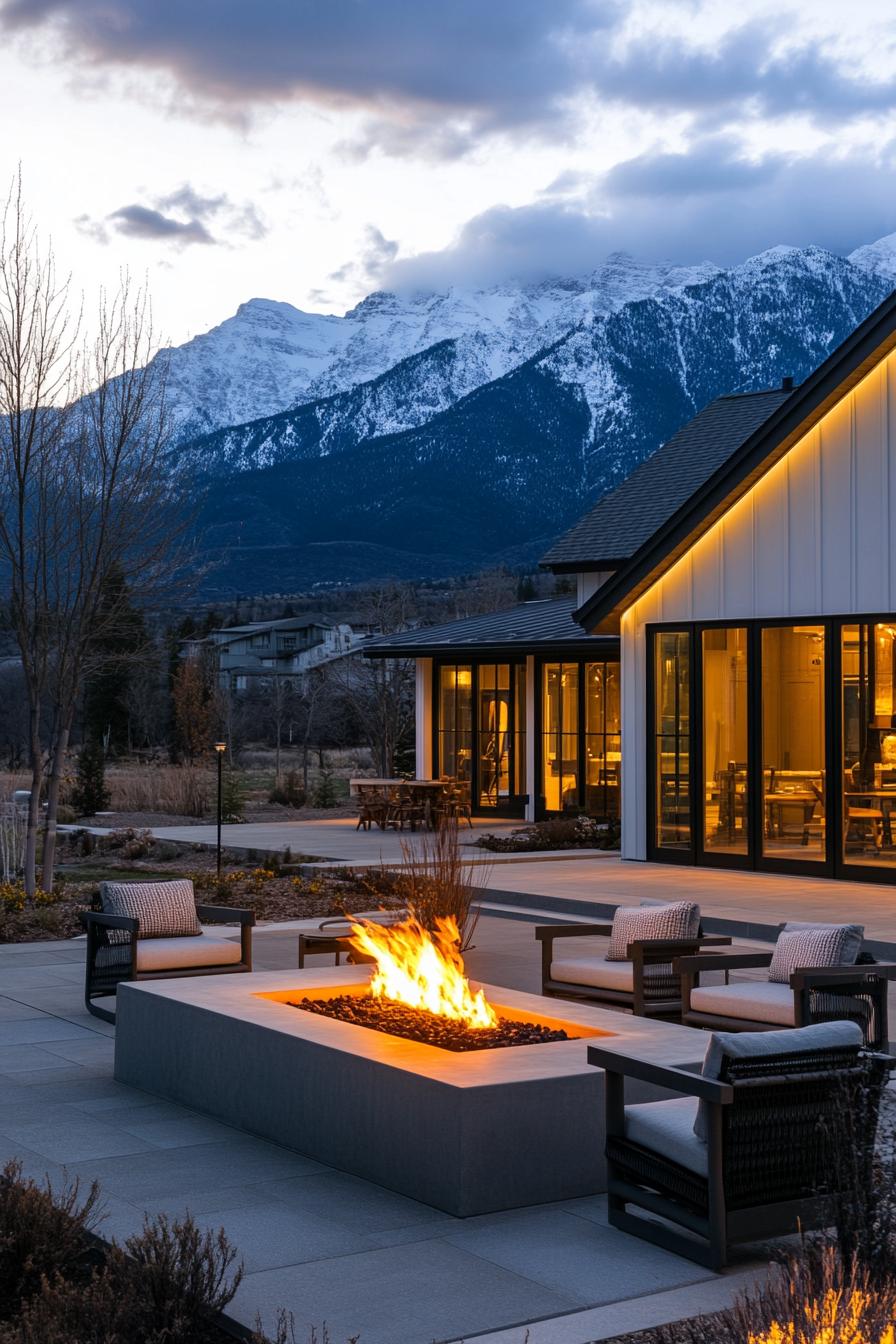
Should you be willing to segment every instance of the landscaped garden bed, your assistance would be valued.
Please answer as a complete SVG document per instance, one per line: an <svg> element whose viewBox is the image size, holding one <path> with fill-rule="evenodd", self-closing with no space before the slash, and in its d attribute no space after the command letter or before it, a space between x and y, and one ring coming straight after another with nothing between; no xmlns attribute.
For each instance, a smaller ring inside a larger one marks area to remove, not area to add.
<svg viewBox="0 0 896 1344"><path fill-rule="evenodd" d="M205 847L155 840L148 831L129 828L99 836L83 830L64 833L53 893L37 892L33 900L26 899L21 881L0 884L0 944L76 937L83 932L79 914L95 905L101 881L142 881L188 878L193 881L197 897L221 905L253 909L259 921L279 921L332 916L379 908L400 908L405 902L394 878L379 871L330 870L307 878L267 864L246 865L244 856L225 852L221 875L217 874L215 853ZM305 856L288 856L294 863Z"/></svg>
<svg viewBox="0 0 896 1344"><path fill-rule="evenodd" d="M242 1262L223 1231L202 1231L188 1213L178 1220L163 1214L145 1217L142 1231L119 1243L102 1240L103 1205L98 1184L84 1191L77 1181L59 1188L25 1178L20 1163L10 1162L0 1170L0 1344L230 1344L237 1338L248 1344L298 1344L292 1319L281 1311L271 1341L259 1325L251 1332L224 1315L243 1278ZM308 1344L327 1344L326 1327L321 1337L312 1329Z"/></svg>
<svg viewBox="0 0 896 1344"><path fill-rule="evenodd" d="M580 848L607 850L619 849L620 838L619 825L614 822L602 822L586 816L552 818L528 824L505 835L484 834L473 842L476 846L493 852L506 853L550 851Z"/></svg>

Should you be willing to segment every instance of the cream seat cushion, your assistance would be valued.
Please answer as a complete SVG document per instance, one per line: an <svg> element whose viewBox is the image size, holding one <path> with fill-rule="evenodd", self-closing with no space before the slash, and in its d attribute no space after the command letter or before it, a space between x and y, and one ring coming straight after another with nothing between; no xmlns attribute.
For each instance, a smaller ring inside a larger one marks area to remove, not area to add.
<svg viewBox="0 0 896 1344"><path fill-rule="evenodd" d="M691 993L691 1007L696 1011L784 1026L795 1026L794 994L789 985L764 981L744 981L735 984L704 986L693 989Z"/></svg>
<svg viewBox="0 0 896 1344"><path fill-rule="evenodd" d="M629 961L611 961L604 957L591 956L553 960L551 964L551 979L574 985L586 985L591 987L631 992L633 988L633 964Z"/></svg>
<svg viewBox="0 0 896 1344"><path fill-rule="evenodd" d="M204 933L193 937L182 937L142 939L137 939L137 971L142 972L184 969L235 964L241 961L241 942L216 935Z"/></svg>
<svg viewBox="0 0 896 1344"><path fill-rule="evenodd" d="M625 1106L625 1138L700 1175L708 1175L708 1146L695 1136L694 1129L698 1103L696 1098L681 1097L669 1100Z"/></svg>

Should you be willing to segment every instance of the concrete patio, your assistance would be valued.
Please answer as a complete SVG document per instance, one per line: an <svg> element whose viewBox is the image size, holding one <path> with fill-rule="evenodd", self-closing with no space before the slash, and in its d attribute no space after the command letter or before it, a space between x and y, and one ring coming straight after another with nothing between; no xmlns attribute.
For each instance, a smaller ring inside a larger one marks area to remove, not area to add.
<svg viewBox="0 0 896 1344"><path fill-rule="evenodd" d="M19 1158L30 1175L101 1181L108 1213L103 1232L121 1238L138 1229L145 1213L191 1211L204 1227L224 1226L245 1259L247 1274L232 1310L237 1319L252 1324L258 1312L268 1324L279 1305L295 1311L300 1344L310 1326L327 1322L334 1344L360 1331L362 1344L419 1344L481 1337L500 1344L539 1344L579 1344L719 1306L755 1271L747 1259L725 1278L607 1228L602 1196L460 1220L116 1082L112 1076L113 1028L86 1014L82 1006L83 942L0 946L0 1159ZM475 977L523 990L538 991L538 953L530 923L484 917L467 963ZM272 927L256 930L256 963L261 970L295 966L296 932Z"/></svg>
<svg viewBox="0 0 896 1344"><path fill-rule="evenodd" d="M767 938L781 920L814 918L837 921L848 911L860 911L868 939L896 946L896 888L881 883L833 881L821 878L624 861L614 852L576 849L546 853L494 854L472 844L482 832L507 833L521 825L518 821L475 819L472 833L463 828L459 834L467 861L483 869L482 888L485 901L507 908L564 917L571 912L585 918L604 917L595 907L637 904L644 899L697 899L706 917L726 922L739 936ZM426 832L358 831L350 817L320 820L223 826L223 842L226 848L281 852L288 846L293 855L316 855L341 865L364 866L402 862L402 843L419 846ZM214 846L214 826L156 828L153 833L161 838Z"/></svg>

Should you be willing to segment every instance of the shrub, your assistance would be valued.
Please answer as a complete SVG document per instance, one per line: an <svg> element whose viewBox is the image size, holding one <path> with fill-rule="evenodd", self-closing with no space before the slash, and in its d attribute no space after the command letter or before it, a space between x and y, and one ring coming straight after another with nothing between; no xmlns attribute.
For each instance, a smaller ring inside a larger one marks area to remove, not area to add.
<svg viewBox="0 0 896 1344"><path fill-rule="evenodd" d="M268 796L268 802L299 809L306 804L306 794L297 770L290 770L279 783L275 783Z"/></svg>
<svg viewBox="0 0 896 1344"><path fill-rule="evenodd" d="M83 1199L77 1180L57 1190L48 1181L43 1187L23 1177L20 1162L7 1162L0 1174L0 1319L7 1318L18 1310L20 1303L38 1292L43 1277L51 1280L58 1276L83 1281L89 1274L89 1232L100 1219L98 1186L94 1182Z"/></svg>
<svg viewBox="0 0 896 1344"><path fill-rule="evenodd" d="M6 1303L6 1327L0 1326L0 1344L214 1344L222 1338L213 1320L231 1302L243 1274L224 1232L201 1231L189 1215L179 1222L162 1215L146 1220L141 1233L128 1239L123 1248L114 1245L89 1256L87 1235L82 1227L77 1245L82 1258L64 1262L45 1241L33 1248L31 1275L19 1297ZM75 1222L63 1215L58 1229L64 1245L74 1237Z"/></svg>
<svg viewBox="0 0 896 1344"><path fill-rule="evenodd" d="M110 795L105 783L105 758L102 745L95 741L88 741L82 747L78 757L76 781L71 794L71 802L77 814L83 816L92 816L109 808Z"/></svg>
<svg viewBox="0 0 896 1344"><path fill-rule="evenodd" d="M495 852L528 852L578 848L615 849L619 847L619 827L617 822L600 822L593 818L581 815L552 818L529 824L514 831L509 835L486 834L481 836L474 842L478 847Z"/></svg>
<svg viewBox="0 0 896 1344"><path fill-rule="evenodd" d="M324 809L336 807L340 801L332 771L329 767L325 766L321 771L316 781L312 796L313 807Z"/></svg>
<svg viewBox="0 0 896 1344"><path fill-rule="evenodd" d="M402 841L402 869L386 877L392 892L412 911L421 924L434 933L438 927L438 920L453 917L461 934L461 951L469 949L478 917L478 907L474 905L481 886L487 885L488 877L487 865L474 869L462 860L457 823L450 822L440 826L436 831L422 833L416 845Z"/></svg>
<svg viewBox="0 0 896 1344"><path fill-rule="evenodd" d="M172 1220L162 1213L153 1219L146 1218L142 1233L127 1239L124 1249L134 1265L130 1272L136 1298L142 1303L147 1320L162 1339L172 1344L191 1344L197 1332L228 1305L236 1293L243 1275L242 1263L236 1264L237 1252L230 1244L222 1227L216 1234L208 1230L202 1232L189 1214L182 1220Z"/></svg>
<svg viewBox="0 0 896 1344"><path fill-rule="evenodd" d="M243 811L245 806L245 790L241 776L231 768L223 772L221 798L222 820L227 823L240 823L244 821Z"/></svg>

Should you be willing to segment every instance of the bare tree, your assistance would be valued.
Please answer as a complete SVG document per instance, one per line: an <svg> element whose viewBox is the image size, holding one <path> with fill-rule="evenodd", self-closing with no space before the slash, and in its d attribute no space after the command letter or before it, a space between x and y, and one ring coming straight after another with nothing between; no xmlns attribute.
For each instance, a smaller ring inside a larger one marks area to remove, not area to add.
<svg viewBox="0 0 896 1344"><path fill-rule="evenodd" d="M413 745L415 721L415 665L412 659L380 660L357 655L333 662L333 676L358 725L361 736L372 751L376 767L384 778L395 774L397 757ZM393 633L407 628L416 617L416 605L413 591L405 585L390 585L369 593L363 612L366 621L384 634Z"/></svg>
<svg viewBox="0 0 896 1344"><path fill-rule="evenodd" d="M39 799L45 763L48 769L42 876L44 888L52 887L60 781L81 688L129 602L155 598L183 564L179 543L187 519L175 512L172 479L165 469L167 423L163 366L156 360L149 303L144 290L133 291L125 277L116 296L100 295L92 338L76 350L66 287L57 285L51 257L45 260L25 213L18 181L8 201L0 244L0 392L5 442L0 490L0 557L7 572L13 626L23 664L29 700L29 756L32 778L24 870L27 891L35 891ZM120 576L121 603L108 600L112 575ZM45 696L50 707L49 725L41 725L41 704Z"/></svg>
<svg viewBox="0 0 896 1344"><path fill-rule="evenodd" d="M28 757L31 781L23 864L27 892L35 891L38 823L43 774L42 705L51 675L54 637L50 571L54 547L65 524L56 499L59 466L68 418L62 408L69 402L74 384L72 354L78 330L69 313L68 281L58 282L52 252L43 253L24 207L20 172L9 193L0 227L0 463L0 564L12 628L20 654L28 706Z"/></svg>

